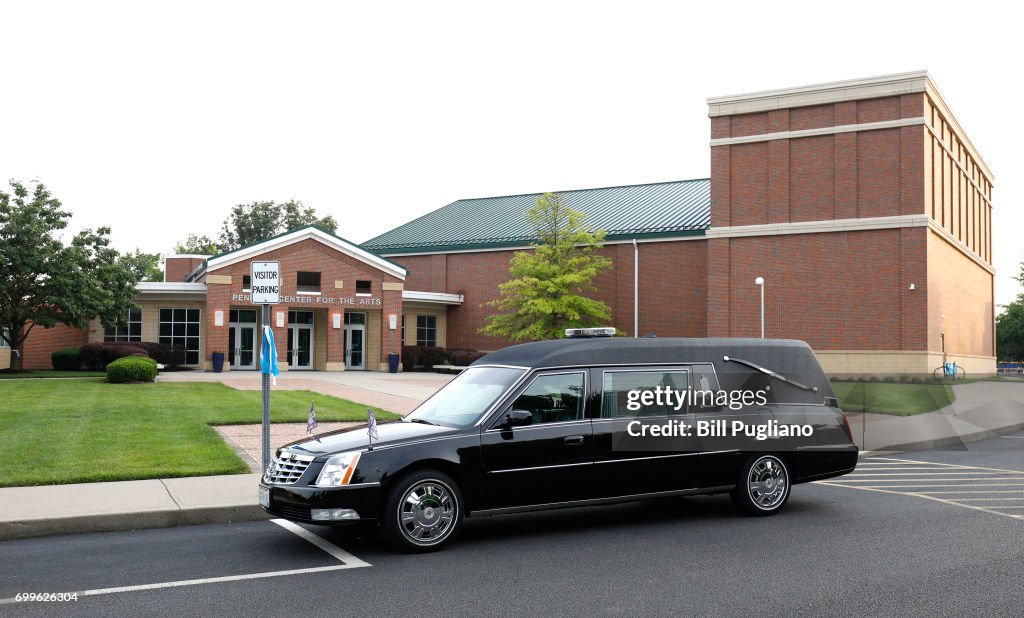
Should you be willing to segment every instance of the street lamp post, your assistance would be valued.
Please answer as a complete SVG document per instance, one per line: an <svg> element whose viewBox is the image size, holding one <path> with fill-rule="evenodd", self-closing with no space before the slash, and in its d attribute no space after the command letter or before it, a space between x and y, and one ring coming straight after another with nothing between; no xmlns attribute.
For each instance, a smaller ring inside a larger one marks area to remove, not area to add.
<svg viewBox="0 0 1024 618"><path fill-rule="evenodd" d="M764 289L765 279L759 275L755 280L755 284L760 287L760 310L761 332L761 339L765 338L764 304Z"/></svg>

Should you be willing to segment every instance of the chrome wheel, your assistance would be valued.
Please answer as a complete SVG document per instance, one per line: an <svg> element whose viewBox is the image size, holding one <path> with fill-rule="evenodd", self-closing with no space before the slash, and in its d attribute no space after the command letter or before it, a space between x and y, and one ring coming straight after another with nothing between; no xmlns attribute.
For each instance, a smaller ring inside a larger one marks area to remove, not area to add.
<svg viewBox="0 0 1024 618"><path fill-rule="evenodd" d="M788 490L788 474L782 462L773 456L764 456L757 460L751 465L747 481L748 494L753 505L762 510L769 511L778 507L785 500Z"/></svg>
<svg viewBox="0 0 1024 618"><path fill-rule="evenodd" d="M450 487L441 481L433 479L426 479L413 484L407 489L399 503L397 514L400 532L410 542L419 546L428 546L438 544L448 537L454 529L459 513L459 501Z"/></svg>

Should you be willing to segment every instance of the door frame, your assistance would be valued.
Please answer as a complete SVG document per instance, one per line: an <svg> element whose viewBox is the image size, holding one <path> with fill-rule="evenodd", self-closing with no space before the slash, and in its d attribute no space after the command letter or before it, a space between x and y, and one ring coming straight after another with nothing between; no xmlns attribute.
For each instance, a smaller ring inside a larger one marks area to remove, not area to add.
<svg viewBox="0 0 1024 618"><path fill-rule="evenodd" d="M364 324L344 324L344 333L343 337L344 349L344 358L345 370L362 371L366 370L366 358L367 354L366 337L368 314L364 312L352 312L355 313L361 313L364 317ZM361 352L362 356L362 362L360 366L352 366L351 361L351 334L353 330L360 330L362 333L362 348Z"/></svg>
<svg viewBox="0 0 1024 618"><path fill-rule="evenodd" d="M233 354L235 359L238 360L241 353L241 330L247 328L251 328L253 332L252 363L248 365L243 365L230 362L229 356L230 369L244 371L257 369L257 363L259 352L258 338L256 336L259 326L257 322L229 322L229 341L232 334L234 335L235 343L234 349L229 350L229 354Z"/></svg>
<svg viewBox="0 0 1024 618"><path fill-rule="evenodd" d="M297 344L299 336L297 331L304 330L309 330L309 364L306 366L301 366L297 364L297 347L293 347L291 355L288 360L288 371L310 371L315 369L315 312L309 311L313 316L313 322L306 324L288 324L289 336L293 338L293 344ZM290 312L307 312L304 310L299 310L291 309Z"/></svg>

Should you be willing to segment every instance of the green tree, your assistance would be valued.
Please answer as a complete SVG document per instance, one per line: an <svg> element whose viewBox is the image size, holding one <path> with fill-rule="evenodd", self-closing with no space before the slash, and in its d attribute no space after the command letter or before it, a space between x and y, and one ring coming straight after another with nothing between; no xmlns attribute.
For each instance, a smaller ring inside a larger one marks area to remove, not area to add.
<svg viewBox="0 0 1024 618"><path fill-rule="evenodd" d="M488 303L502 312L488 316L487 323L479 332L518 341L562 338L566 328L606 325L610 320L610 309L602 302L586 297L583 293L594 289L592 281L599 272L611 266L611 261L596 252L604 238L604 230L595 231L583 225L584 214L567 206L560 195L545 193L526 214L537 239L531 251L517 252L510 261L510 280L500 285L500 297Z"/></svg>
<svg viewBox="0 0 1024 618"><path fill-rule="evenodd" d="M161 257L159 253L144 253L137 247L133 253L126 253L121 256L121 261L135 276L137 282L159 282L163 280L163 272L160 266Z"/></svg>
<svg viewBox="0 0 1024 618"><path fill-rule="evenodd" d="M71 215L41 182L30 187L11 179L11 193L0 191L0 334L16 353L12 359L12 369L20 370L22 349L25 339L35 326L50 327L61 323L82 329L97 317L107 326L116 324L134 304L136 277L117 252L109 246L109 228L87 229L76 234L67 246L62 243L57 233L65 228Z"/></svg>
<svg viewBox="0 0 1024 618"><path fill-rule="evenodd" d="M996 325L996 336L997 356L1000 360L1018 362L1024 360L1024 294L1018 296L1016 300L1005 307L1003 312L997 316Z"/></svg>
<svg viewBox="0 0 1024 618"><path fill-rule="evenodd" d="M220 245L215 241L205 235L189 234L185 240L176 244L175 251L178 254L215 255L222 252Z"/></svg>
<svg viewBox="0 0 1024 618"><path fill-rule="evenodd" d="M337 222L329 215L320 218L313 208L304 206L301 201L291 200L280 205L273 201L263 201L237 205L233 207L228 217L223 223L220 235L220 247L222 251L228 251L252 244L282 233L308 225L315 225L333 234L337 228Z"/></svg>

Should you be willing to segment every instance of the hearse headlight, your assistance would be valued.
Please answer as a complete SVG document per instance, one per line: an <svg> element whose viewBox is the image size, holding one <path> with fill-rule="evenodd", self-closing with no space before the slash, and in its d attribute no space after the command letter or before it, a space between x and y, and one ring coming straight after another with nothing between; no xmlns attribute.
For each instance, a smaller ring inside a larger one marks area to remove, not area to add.
<svg viewBox="0 0 1024 618"><path fill-rule="evenodd" d="M341 486L348 485L352 478L360 456L360 452L350 452L330 457L324 465L316 481L316 485L321 486Z"/></svg>

